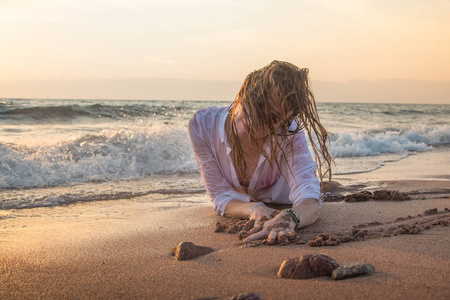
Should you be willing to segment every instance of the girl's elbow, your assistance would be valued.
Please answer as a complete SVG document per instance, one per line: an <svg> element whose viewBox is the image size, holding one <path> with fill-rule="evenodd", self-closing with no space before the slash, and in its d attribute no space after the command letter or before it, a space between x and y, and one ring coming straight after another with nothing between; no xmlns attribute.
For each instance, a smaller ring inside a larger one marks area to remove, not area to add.
<svg viewBox="0 0 450 300"><path fill-rule="evenodd" d="M314 210L311 216L311 223L315 223L318 220L320 216L320 212L318 206L317 209Z"/></svg>

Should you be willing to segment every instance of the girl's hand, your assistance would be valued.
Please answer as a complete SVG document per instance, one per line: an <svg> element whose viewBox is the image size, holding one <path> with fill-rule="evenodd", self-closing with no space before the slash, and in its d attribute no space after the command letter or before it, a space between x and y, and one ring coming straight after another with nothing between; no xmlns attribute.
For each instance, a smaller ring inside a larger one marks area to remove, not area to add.
<svg viewBox="0 0 450 300"><path fill-rule="evenodd" d="M247 243L252 241L259 240L267 238L267 244L275 244L279 240L283 240L285 237L295 233L296 224L294 220L290 214L286 212L281 212L274 218L266 222L255 225L253 229L248 232L249 236L242 242Z"/></svg>
<svg viewBox="0 0 450 300"><path fill-rule="evenodd" d="M259 223L259 222L263 216L264 217L267 219L271 219L272 218L272 214L275 210L268 207L261 202L258 203L254 205L256 206L252 210L249 216L250 221L251 220L253 219L255 220L255 224Z"/></svg>

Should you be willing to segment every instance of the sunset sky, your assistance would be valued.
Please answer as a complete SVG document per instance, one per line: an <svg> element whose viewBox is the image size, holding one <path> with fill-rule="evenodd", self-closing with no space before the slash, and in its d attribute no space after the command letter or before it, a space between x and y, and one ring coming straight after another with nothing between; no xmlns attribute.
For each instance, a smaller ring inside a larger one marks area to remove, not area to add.
<svg viewBox="0 0 450 300"><path fill-rule="evenodd" d="M306 0L259 0L255 1L235 0L128 0L0 0L0 97L119 98L139 99L160 98L172 99L181 98L233 98L241 82L249 72L265 65L275 59L288 61L310 69L310 77L326 100L339 101L333 98L338 84L343 98L351 99L352 93L366 84L386 89L386 85L393 86L411 102L417 102L407 91L409 84L421 86L421 93L435 96L436 103L450 103L450 97L446 97L450 80L450 0L346 0L342 1ZM152 85L155 79L164 79L158 91ZM390 95L379 94L377 99L386 100ZM181 91L173 92L176 87L185 89L185 94ZM113 87L122 86L114 95ZM208 84L212 88L201 94ZM367 97L370 101L375 101L372 94ZM357 97L365 96L362 89ZM198 91L188 90L190 86ZM175 88L161 89L166 86Z"/></svg>

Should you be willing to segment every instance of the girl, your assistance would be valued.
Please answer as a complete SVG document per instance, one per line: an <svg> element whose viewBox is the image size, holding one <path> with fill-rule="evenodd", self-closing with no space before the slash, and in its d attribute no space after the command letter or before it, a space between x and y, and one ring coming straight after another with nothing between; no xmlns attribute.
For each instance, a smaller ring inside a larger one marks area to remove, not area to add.
<svg viewBox="0 0 450 300"><path fill-rule="evenodd" d="M264 216L270 220L250 231L250 235L244 242L267 238L269 244L274 243L284 235L293 233L296 229L313 224L319 218L320 198L320 183L326 174L331 181L331 158L327 148L328 133L320 123L313 95L309 86L307 69L301 69L287 62L273 61L272 63L249 74L245 80L235 100L230 107L200 109L189 121L189 133L196 160L203 181L218 214L230 217L259 220ZM272 219L273 209L264 204L291 204L292 208L284 210ZM307 136L315 156L315 162L311 157L306 138Z"/></svg>

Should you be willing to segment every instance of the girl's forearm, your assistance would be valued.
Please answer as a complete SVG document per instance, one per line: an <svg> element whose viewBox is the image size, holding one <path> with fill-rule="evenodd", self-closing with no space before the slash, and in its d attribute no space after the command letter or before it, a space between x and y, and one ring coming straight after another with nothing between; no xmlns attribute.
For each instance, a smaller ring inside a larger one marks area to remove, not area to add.
<svg viewBox="0 0 450 300"><path fill-rule="evenodd" d="M305 227L310 225L317 221L319 217L319 200L315 199L307 199L303 201L298 205L291 208L300 216L300 223L299 228Z"/></svg>
<svg viewBox="0 0 450 300"><path fill-rule="evenodd" d="M242 219L248 219L250 210L256 203L257 202L244 202L237 200L231 200L227 203L224 214L226 217L230 217Z"/></svg>

